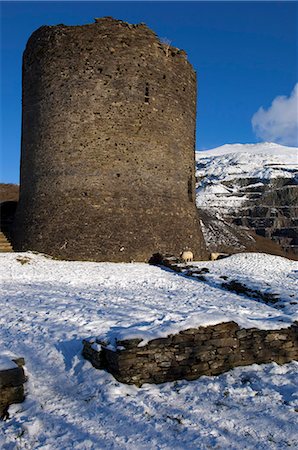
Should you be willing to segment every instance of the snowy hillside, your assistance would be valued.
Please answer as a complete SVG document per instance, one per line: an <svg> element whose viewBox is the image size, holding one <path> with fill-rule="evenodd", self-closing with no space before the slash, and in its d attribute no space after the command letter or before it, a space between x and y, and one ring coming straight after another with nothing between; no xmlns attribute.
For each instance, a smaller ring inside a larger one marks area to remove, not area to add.
<svg viewBox="0 0 298 450"><path fill-rule="evenodd" d="M1 295L0 300L0 338L2 355L13 353L25 357L28 378L26 402L10 407L11 418L0 425L0 449L88 450L109 449L146 449L182 450L215 448L230 449L271 449L298 448L298 437L296 433L298 401L297 392L297 376L298 363L293 362L282 366L275 364L238 368L218 377L204 377L192 382L181 381L159 385L144 385L140 388L119 383L108 373L94 369L81 355L83 338L101 334L111 338L116 331L124 336L141 336L144 340L174 332L189 326L216 323L233 319L243 326L267 329L288 327L298 316L297 301L297 263L283 258L261 254L241 254L216 262L200 262L196 265L209 268L208 280L202 282L146 264L121 264L55 261L32 253L0 254ZM270 305L222 289L220 281L224 275L235 279L254 289L278 295L279 302Z"/></svg>
<svg viewBox="0 0 298 450"><path fill-rule="evenodd" d="M196 152L198 188L197 191L197 206L200 208L209 207L218 208L218 212L225 212L229 207L234 208L240 207L249 198L246 194L246 191L265 185L272 179L281 178L291 178L298 177L298 148L288 147L273 143L261 143L257 144L228 144L211 150ZM243 179L252 179L249 185L241 183Z"/></svg>
<svg viewBox="0 0 298 450"><path fill-rule="evenodd" d="M293 147L285 146L279 144L267 142L260 142L262 143L250 144L226 144L222 146L212 149L205 151L201 151L197 153L207 156L211 154L214 156L219 156L237 153L237 154L244 153L248 155L259 155L260 159L264 156L276 157L277 158L276 162L288 165L293 164L297 164L298 151L297 147ZM265 159L263 163L266 163ZM253 164L252 162L247 164ZM249 160L247 158L247 163Z"/></svg>
<svg viewBox="0 0 298 450"><path fill-rule="evenodd" d="M207 214L223 219L229 223L249 229L262 237L270 239L292 258L298 259L298 148L288 147L272 143L261 143L257 144L237 144L227 145L211 150L196 153L197 165L197 206Z"/></svg>

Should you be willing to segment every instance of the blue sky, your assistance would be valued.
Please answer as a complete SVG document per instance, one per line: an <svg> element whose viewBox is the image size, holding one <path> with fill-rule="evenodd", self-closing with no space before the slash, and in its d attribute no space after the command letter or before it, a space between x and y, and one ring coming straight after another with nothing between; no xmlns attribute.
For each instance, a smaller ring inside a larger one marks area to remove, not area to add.
<svg viewBox="0 0 298 450"><path fill-rule="evenodd" d="M280 114L275 111L266 116L266 111L277 96L289 96L298 80L297 55L297 16L298 6L297 2L121 2L1 2L1 45L2 49L1 68L1 102L2 121L1 146L1 182L18 182L19 172L21 121L21 66L22 52L31 33L41 25L53 25L61 23L75 25L93 22L94 17L110 16L133 23L146 22L160 37L169 39L173 45L186 50L189 59L197 71L198 87L197 149L207 149L234 142L250 143L262 141L262 137L272 137L277 142L282 140L273 133L262 134L258 128L272 122L271 117ZM255 128L259 134L256 136L251 123L252 117L262 106L266 109L262 117L262 110L256 118L260 121ZM292 110L296 102L292 97ZM293 142L283 141L289 145Z"/></svg>

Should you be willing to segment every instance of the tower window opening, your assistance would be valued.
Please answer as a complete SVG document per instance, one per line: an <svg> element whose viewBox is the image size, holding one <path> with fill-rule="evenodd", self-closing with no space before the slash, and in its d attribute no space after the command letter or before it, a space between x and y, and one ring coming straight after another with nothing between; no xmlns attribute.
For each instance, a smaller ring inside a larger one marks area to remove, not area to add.
<svg viewBox="0 0 298 450"><path fill-rule="evenodd" d="M149 83L147 82L145 86L145 103L149 103Z"/></svg>
<svg viewBox="0 0 298 450"><path fill-rule="evenodd" d="M190 176L188 180L188 198L190 202L193 202L194 200L194 192L193 187L192 176Z"/></svg>

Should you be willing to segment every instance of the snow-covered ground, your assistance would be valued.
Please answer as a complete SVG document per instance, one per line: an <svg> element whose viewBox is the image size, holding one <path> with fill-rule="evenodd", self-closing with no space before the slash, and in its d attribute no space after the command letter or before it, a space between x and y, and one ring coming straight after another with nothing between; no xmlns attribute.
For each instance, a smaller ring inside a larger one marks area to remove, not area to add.
<svg viewBox="0 0 298 450"><path fill-rule="evenodd" d="M280 178L293 178L298 176L298 148L283 146L278 144L265 142L256 144L227 144L217 148L205 151L200 151L196 152L197 169L196 175L200 181L199 182L197 192L197 206L201 208L209 208L217 209L220 213L225 212L230 208L235 209L239 208L247 199L245 192L248 186L242 186L241 181L244 179L252 179L249 189L255 188L259 187L273 179Z"/></svg>
<svg viewBox="0 0 298 450"><path fill-rule="evenodd" d="M39 254L0 254L1 291L0 308L0 338L2 355L8 352L25 357L28 378L26 402L10 407L11 419L1 424L0 448L5 450L24 449L62 450L67 449L207 449L213 448L236 449L272 449L297 448L298 386L296 362L280 366L273 364L236 369L218 377L204 377L192 382L182 381L160 385L144 385L140 388L120 384L111 375L93 368L80 354L82 338L104 334L112 339L115 334L139 336L146 340L192 326L216 323L226 320L234 320L244 327L272 328L289 326L297 315L297 305L290 305L297 292L298 263L278 257L254 254L241 254L216 262L200 262L199 267L209 267L211 280L207 283L196 281L160 268L141 264L121 264L54 261ZM264 291L278 293L286 307L278 309L221 289L217 279L224 274Z"/></svg>

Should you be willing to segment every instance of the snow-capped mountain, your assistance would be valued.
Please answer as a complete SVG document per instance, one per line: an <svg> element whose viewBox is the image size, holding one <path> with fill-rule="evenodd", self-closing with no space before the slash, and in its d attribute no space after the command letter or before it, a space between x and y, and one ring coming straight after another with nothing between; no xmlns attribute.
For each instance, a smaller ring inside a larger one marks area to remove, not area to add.
<svg viewBox="0 0 298 450"><path fill-rule="evenodd" d="M217 216L230 221L235 224L254 229L258 235L271 238L282 245L285 250L298 252L298 236L297 232L298 216L298 148L288 147L273 143L260 143L256 144L229 144L207 151L200 151L196 153L197 169L197 207Z"/></svg>
<svg viewBox="0 0 298 450"><path fill-rule="evenodd" d="M262 143L250 144L226 144L216 148L203 151L198 151L198 154L208 156L211 152L213 156L221 156L231 154L235 154L258 155L262 158L262 155L268 156L268 155L272 158L276 157L277 158L276 162L287 164L297 164L298 152L298 148L281 145L276 143L268 142L260 142ZM253 165L252 161L250 165Z"/></svg>

